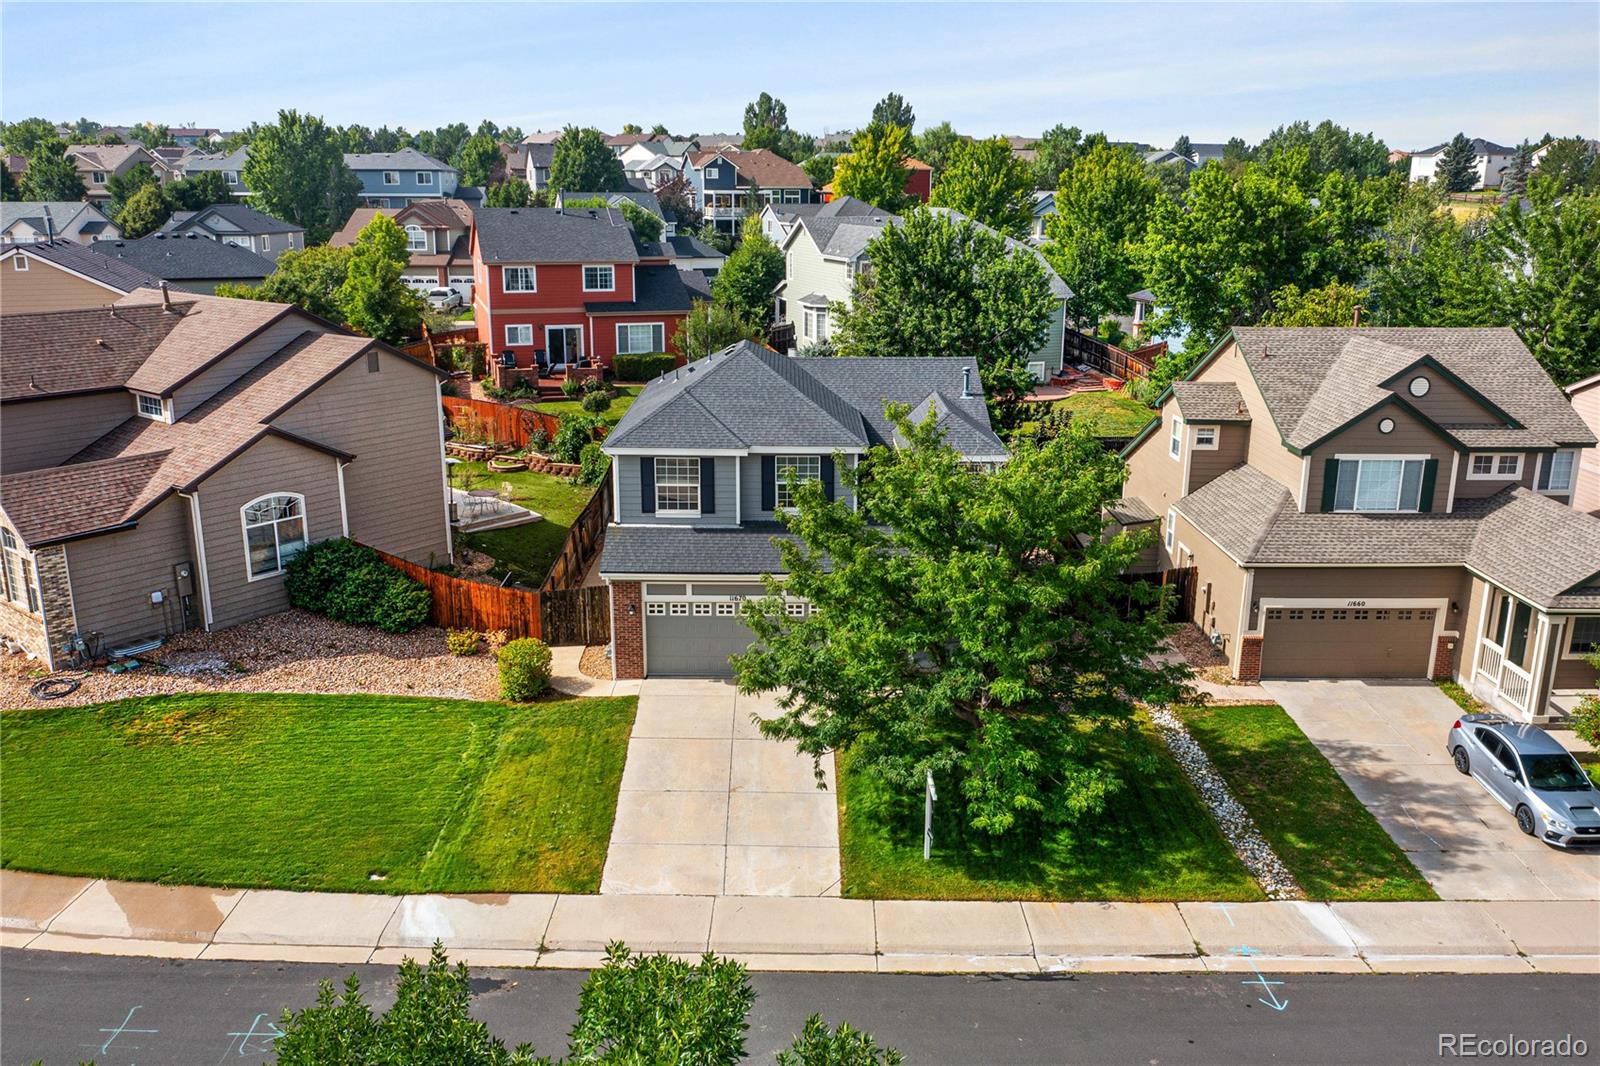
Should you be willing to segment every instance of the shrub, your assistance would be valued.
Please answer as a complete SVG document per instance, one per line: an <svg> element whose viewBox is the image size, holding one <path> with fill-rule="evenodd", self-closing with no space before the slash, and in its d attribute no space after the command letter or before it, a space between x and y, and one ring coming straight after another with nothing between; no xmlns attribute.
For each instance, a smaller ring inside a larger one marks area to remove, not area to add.
<svg viewBox="0 0 1600 1066"><path fill-rule="evenodd" d="M591 442L583 446L580 453L580 479L584 484L597 485L604 477L609 465L609 457L604 452L598 442Z"/></svg>
<svg viewBox="0 0 1600 1066"><path fill-rule="evenodd" d="M612 362L616 381L635 382L646 382L672 370L676 364L676 357L669 353L649 353L643 354L617 355Z"/></svg>
<svg viewBox="0 0 1600 1066"><path fill-rule="evenodd" d="M408 632L426 622L432 600L428 588L383 562L374 550L344 538L308 545L286 567L285 588L291 605L346 623L373 626L392 632Z"/></svg>
<svg viewBox="0 0 1600 1066"><path fill-rule="evenodd" d="M550 442L550 436L546 429L542 419L534 419L527 433L528 438L527 449L531 451L544 453L548 447Z"/></svg>
<svg viewBox="0 0 1600 1066"><path fill-rule="evenodd" d="M578 394L580 387L578 380L569 376L562 381L560 388L564 396L571 398Z"/></svg>
<svg viewBox="0 0 1600 1066"><path fill-rule="evenodd" d="M452 630L446 632L446 645L450 654L457 656L470 656L476 654L479 648L480 636L475 630Z"/></svg>
<svg viewBox="0 0 1600 1066"><path fill-rule="evenodd" d="M1569 724L1577 736L1592 747L1600 748L1600 696L1590 695L1583 698L1569 716Z"/></svg>
<svg viewBox="0 0 1600 1066"><path fill-rule="evenodd" d="M846 1023L830 1031L820 1014L813 1014L807 1020L801 1033L787 1051L778 1051L776 1059L777 1066L899 1066L904 1058L893 1048L880 1048L871 1035L854 1029Z"/></svg>
<svg viewBox="0 0 1600 1066"><path fill-rule="evenodd" d="M756 998L744 965L706 953L697 964L662 955L632 955L621 943L608 944L606 965L592 972L580 990L577 1021L569 1036L569 1058L579 1062L697 1063L706 1066L732 1066L744 1059L747 1014Z"/></svg>
<svg viewBox="0 0 1600 1066"><path fill-rule="evenodd" d="M581 407L584 411L595 414L599 414L607 410L611 405L612 399L606 392L592 391L585 394L581 401Z"/></svg>
<svg viewBox="0 0 1600 1066"><path fill-rule="evenodd" d="M582 447L594 439L594 431L600 424L598 420L589 415L568 415L560 418L557 430L552 443L552 450L556 458L561 462L575 464L580 462Z"/></svg>
<svg viewBox="0 0 1600 1066"><path fill-rule="evenodd" d="M604 381L597 377L589 377L581 380L579 384L579 391L585 395L604 390Z"/></svg>
<svg viewBox="0 0 1600 1066"><path fill-rule="evenodd" d="M509 641L509 633L503 629L487 630L483 636L484 642L490 651L496 653Z"/></svg>
<svg viewBox="0 0 1600 1066"><path fill-rule="evenodd" d="M552 658L550 649L543 641L533 638L520 638L507 643L497 653L502 699L515 702L527 702L545 691L549 683Z"/></svg>
<svg viewBox="0 0 1600 1066"><path fill-rule="evenodd" d="M803 345L797 350L796 355L805 358L831 358L838 354L834 343L828 339L822 339Z"/></svg>

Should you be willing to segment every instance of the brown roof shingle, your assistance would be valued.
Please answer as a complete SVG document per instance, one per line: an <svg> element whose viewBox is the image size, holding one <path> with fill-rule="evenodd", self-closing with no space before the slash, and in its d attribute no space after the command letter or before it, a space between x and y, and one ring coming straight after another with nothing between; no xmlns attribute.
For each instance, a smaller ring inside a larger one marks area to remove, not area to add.
<svg viewBox="0 0 1600 1066"><path fill-rule="evenodd" d="M153 305L101 308L3 315L3 341L0 347L0 403L121 388L182 321L182 315L162 309L158 299ZM194 305L187 297L184 302L174 302L175 308L184 313Z"/></svg>

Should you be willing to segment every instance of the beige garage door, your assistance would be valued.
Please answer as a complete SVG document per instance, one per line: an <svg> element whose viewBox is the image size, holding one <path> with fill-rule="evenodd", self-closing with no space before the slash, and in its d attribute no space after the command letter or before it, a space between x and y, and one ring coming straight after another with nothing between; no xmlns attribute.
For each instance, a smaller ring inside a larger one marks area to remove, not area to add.
<svg viewBox="0 0 1600 1066"><path fill-rule="evenodd" d="M1321 608L1267 608L1263 633L1261 677L1361 678L1427 678L1430 673L1436 609L1431 608L1371 609Z"/></svg>

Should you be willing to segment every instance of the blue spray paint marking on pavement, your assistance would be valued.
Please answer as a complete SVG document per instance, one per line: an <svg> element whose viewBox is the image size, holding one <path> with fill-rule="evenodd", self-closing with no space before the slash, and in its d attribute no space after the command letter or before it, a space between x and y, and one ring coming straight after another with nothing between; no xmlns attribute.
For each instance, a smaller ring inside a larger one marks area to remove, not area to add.
<svg viewBox="0 0 1600 1066"><path fill-rule="evenodd" d="M1236 953L1246 958L1255 974L1253 979L1242 981L1244 985L1259 984L1269 998L1263 999L1258 997L1258 1001L1281 1013L1290 1004L1286 998L1280 1001L1273 990L1274 985L1284 985L1283 981L1267 979L1253 961L1254 950L1248 946L1242 946L1235 949Z"/></svg>
<svg viewBox="0 0 1600 1066"><path fill-rule="evenodd" d="M126 1033L145 1034L154 1034L160 1031L156 1029L132 1029L128 1027L135 1012L143 1006L134 1006L129 1011L123 1022L115 1028L100 1028L98 1032L110 1034L103 1044L99 1046L99 1054L103 1056L109 1054L109 1050L112 1044L120 1036ZM139 1045L130 1045L132 1049L137 1049ZM93 1044L86 1044L85 1047L93 1047Z"/></svg>
<svg viewBox="0 0 1600 1066"><path fill-rule="evenodd" d="M229 1038L238 1038L237 1055L241 1057L253 1054L270 1053L277 1038L285 1035L275 1022L268 1021L262 1029L263 1020L269 1018L266 1013L258 1013L252 1021L250 1028L246 1031L237 1031L228 1033Z"/></svg>
<svg viewBox="0 0 1600 1066"><path fill-rule="evenodd" d="M1228 921L1231 928L1235 925L1234 921L1231 916L1228 903L1220 902L1214 905L1220 909Z"/></svg>

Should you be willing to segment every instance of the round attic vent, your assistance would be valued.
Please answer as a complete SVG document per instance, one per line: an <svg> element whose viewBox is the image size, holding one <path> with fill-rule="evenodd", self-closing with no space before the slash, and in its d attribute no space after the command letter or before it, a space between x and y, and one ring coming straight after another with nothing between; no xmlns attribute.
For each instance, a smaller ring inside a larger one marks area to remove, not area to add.
<svg viewBox="0 0 1600 1066"><path fill-rule="evenodd" d="M1378 427L1380 433L1387 434L1392 433L1395 427L1395 421L1391 418L1384 418L1379 422Z"/></svg>
<svg viewBox="0 0 1600 1066"><path fill-rule="evenodd" d="M1431 384L1427 377L1419 375L1410 380L1408 388L1411 395L1419 398L1425 396L1429 391Z"/></svg>

